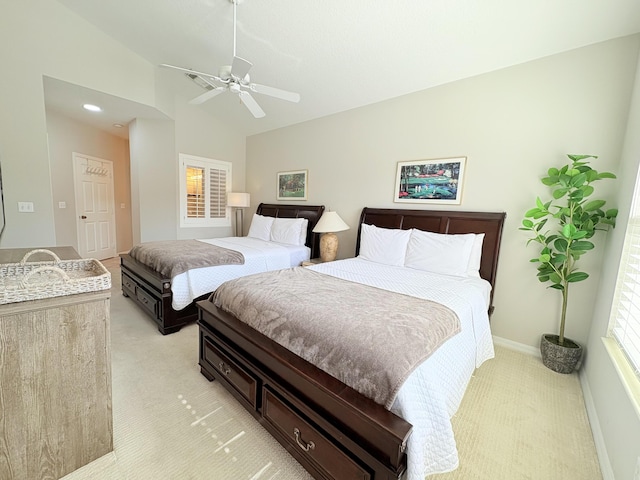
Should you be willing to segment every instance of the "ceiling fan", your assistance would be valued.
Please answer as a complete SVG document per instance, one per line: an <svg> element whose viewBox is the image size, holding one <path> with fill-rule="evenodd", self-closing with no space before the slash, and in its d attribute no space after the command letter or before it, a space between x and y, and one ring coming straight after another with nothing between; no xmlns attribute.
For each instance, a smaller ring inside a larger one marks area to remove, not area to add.
<svg viewBox="0 0 640 480"><path fill-rule="evenodd" d="M162 63L161 67L171 68L184 72L192 79L199 78L210 88L204 93L192 99L189 104L200 104L212 98L225 91L229 91L239 96L240 100L256 118L264 117L265 113L253 97L250 92L262 94L297 103L300 99L300 94L250 82L249 71L253 64L236 55L236 14L237 4L243 0L229 0L233 5L233 57L232 64L220 68L218 75L201 72L190 69Z"/></svg>

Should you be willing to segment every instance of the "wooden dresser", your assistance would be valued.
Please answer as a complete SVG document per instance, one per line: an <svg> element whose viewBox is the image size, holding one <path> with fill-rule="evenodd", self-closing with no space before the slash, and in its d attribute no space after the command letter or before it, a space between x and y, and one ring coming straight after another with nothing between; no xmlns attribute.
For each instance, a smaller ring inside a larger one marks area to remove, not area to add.
<svg viewBox="0 0 640 480"><path fill-rule="evenodd" d="M0 305L0 477L4 480L21 480L58 479L113 450L110 339L110 289L94 292ZM19 262L24 254L21 249L0 250L0 263ZM79 258L74 250L69 247L48 248L62 259Z"/></svg>

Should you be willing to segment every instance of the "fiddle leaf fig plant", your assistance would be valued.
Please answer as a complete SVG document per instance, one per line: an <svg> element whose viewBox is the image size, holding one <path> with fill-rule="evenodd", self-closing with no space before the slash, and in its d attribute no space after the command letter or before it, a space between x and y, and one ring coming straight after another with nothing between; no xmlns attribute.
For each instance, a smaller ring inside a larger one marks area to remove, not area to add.
<svg viewBox="0 0 640 480"><path fill-rule="evenodd" d="M604 211L605 200L590 198L594 192L593 182L605 179L616 179L615 174L608 172L599 172L589 166L587 159L598 159L595 155L568 155L571 162L559 168L550 168L546 177L542 178L542 183L550 188L552 199L544 202L537 196L536 206L525 213L520 230L528 231L531 237L526 244L536 243L540 249L539 255L529 261L537 264L537 276L540 282L549 283L551 288L562 291L562 301L558 342L560 346L565 344L565 326L569 285L587 279L589 274L579 269L577 264L580 258L595 247L591 239L598 230L607 230L614 227L618 210L613 208Z"/></svg>

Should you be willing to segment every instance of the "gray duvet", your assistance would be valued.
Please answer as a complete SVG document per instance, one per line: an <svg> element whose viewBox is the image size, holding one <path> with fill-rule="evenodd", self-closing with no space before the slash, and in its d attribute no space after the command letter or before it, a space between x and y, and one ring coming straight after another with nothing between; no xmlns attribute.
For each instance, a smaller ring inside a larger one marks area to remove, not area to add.
<svg viewBox="0 0 640 480"><path fill-rule="evenodd" d="M190 269L221 265L244 264L244 256L240 252L196 240L175 240L171 241L162 241L144 242L133 247L128 254L133 258L165 276L172 278Z"/></svg>
<svg viewBox="0 0 640 480"><path fill-rule="evenodd" d="M247 276L226 282L215 291L210 300L260 332L364 395L389 409L400 387L412 371L448 339L460 331L460 323L456 314L447 307L434 302L340 279L304 268L299 267Z"/></svg>

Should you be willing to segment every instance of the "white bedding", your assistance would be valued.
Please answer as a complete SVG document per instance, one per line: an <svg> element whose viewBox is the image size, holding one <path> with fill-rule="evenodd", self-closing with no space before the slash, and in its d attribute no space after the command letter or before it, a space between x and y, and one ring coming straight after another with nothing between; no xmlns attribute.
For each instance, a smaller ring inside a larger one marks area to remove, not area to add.
<svg viewBox="0 0 640 480"><path fill-rule="evenodd" d="M222 265L193 269L176 276L171 280L172 300L172 307L176 310L181 310L190 304L195 298L213 291L225 281L251 274L297 266L310 258L310 249L305 246L297 246L284 244L247 237L224 237L226 238L202 239L200 241L241 252L244 257L244 265Z"/></svg>
<svg viewBox="0 0 640 480"><path fill-rule="evenodd" d="M400 390L390 410L414 425L408 444L408 463L407 480L424 480L425 476L454 470L458 465L458 455L450 419L456 412L475 368L494 356L494 352L487 311L490 288L490 283L478 278L464 278L431 273L404 267L384 265L356 258L309 266L318 272L388 290L436 301L447 306L456 312L460 320L462 328L461 332L449 340L411 374Z"/></svg>

